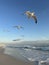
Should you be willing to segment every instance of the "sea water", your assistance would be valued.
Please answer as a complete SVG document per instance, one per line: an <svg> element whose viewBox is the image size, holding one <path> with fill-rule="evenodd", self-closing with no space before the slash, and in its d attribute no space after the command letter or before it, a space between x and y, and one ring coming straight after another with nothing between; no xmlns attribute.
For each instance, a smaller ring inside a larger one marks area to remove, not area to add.
<svg viewBox="0 0 49 65"><path fill-rule="evenodd" d="M16 58L27 61L30 60L28 61L39 60L37 61L46 60L48 57L49 59L49 46L47 47L48 46L45 47L40 46L42 47L39 46L38 47L36 46L32 46L28 45L30 46L26 45L28 46L22 45L24 46L17 45L19 46L15 45L10 45L9 43L9 45L5 47L5 54L8 54Z"/></svg>

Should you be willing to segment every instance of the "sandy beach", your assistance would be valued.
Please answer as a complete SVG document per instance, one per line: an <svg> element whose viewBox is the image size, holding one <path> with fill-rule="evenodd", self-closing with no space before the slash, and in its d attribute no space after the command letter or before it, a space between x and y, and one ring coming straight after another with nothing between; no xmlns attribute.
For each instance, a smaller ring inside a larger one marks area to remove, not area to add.
<svg viewBox="0 0 49 65"><path fill-rule="evenodd" d="M18 59L16 59L13 57L6 54L4 54L4 48L0 47L0 65L33 65L33 63L29 62L22 61Z"/></svg>

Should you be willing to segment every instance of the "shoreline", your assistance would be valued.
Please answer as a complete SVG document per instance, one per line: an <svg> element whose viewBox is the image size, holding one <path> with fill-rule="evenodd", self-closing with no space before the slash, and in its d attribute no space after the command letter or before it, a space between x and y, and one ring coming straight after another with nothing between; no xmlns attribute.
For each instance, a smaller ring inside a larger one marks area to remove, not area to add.
<svg viewBox="0 0 49 65"><path fill-rule="evenodd" d="M16 59L13 57L7 54L4 54L4 48L0 47L0 65L35 65L33 63L29 61L29 62L22 61L18 59Z"/></svg>

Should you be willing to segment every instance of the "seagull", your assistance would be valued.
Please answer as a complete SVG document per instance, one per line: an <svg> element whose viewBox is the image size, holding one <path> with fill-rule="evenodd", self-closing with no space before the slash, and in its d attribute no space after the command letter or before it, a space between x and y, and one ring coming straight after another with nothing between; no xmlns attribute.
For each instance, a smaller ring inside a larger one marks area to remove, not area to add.
<svg viewBox="0 0 49 65"><path fill-rule="evenodd" d="M21 26L12 26L15 28L20 29L24 27Z"/></svg>
<svg viewBox="0 0 49 65"><path fill-rule="evenodd" d="M24 37L24 35L21 35L21 37Z"/></svg>
<svg viewBox="0 0 49 65"><path fill-rule="evenodd" d="M2 30L5 32L11 32L8 30Z"/></svg>
<svg viewBox="0 0 49 65"><path fill-rule="evenodd" d="M12 40L15 41L20 41L22 39L14 39L16 40Z"/></svg>
<svg viewBox="0 0 49 65"><path fill-rule="evenodd" d="M29 18L33 18L34 19L36 24L37 24L37 20L36 16L34 12L26 11L25 13L28 17Z"/></svg>

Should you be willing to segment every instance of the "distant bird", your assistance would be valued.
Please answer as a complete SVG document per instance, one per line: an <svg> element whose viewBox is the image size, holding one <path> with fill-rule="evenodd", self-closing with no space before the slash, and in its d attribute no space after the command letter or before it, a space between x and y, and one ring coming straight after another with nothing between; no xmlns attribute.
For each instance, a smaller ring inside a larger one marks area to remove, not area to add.
<svg viewBox="0 0 49 65"><path fill-rule="evenodd" d="M2 30L5 32L11 32L8 30Z"/></svg>
<svg viewBox="0 0 49 65"><path fill-rule="evenodd" d="M34 19L36 24L37 24L37 20L36 16L34 12L26 11L25 13L28 17L29 18L33 18Z"/></svg>
<svg viewBox="0 0 49 65"><path fill-rule="evenodd" d="M12 40L15 41L20 41L22 39L14 39L16 40Z"/></svg>
<svg viewBox="0 0 49 65"><path fill-rule="evenodd" d="M15 28L20 29L24 27L21 26L12 26Z"/></svg>
<svg viewBox="0 0 49 65"><path fill-rule="evenodd" d="M24 35L21 35L21 37L24 37Z"/></svg>

